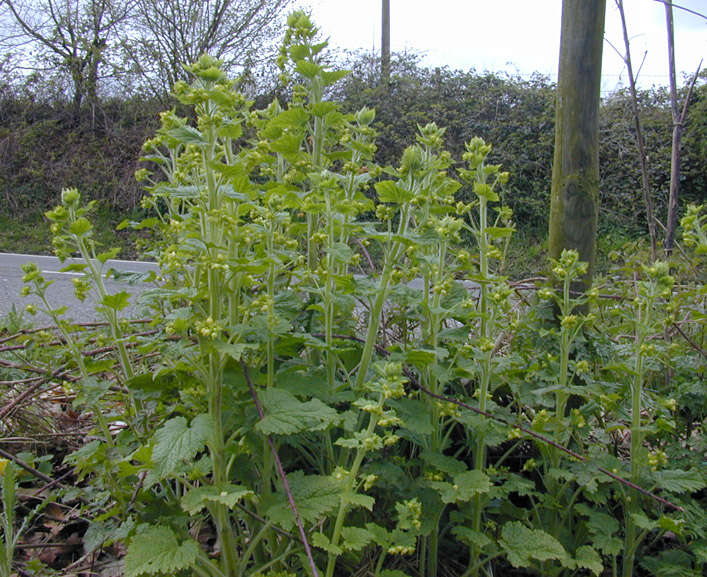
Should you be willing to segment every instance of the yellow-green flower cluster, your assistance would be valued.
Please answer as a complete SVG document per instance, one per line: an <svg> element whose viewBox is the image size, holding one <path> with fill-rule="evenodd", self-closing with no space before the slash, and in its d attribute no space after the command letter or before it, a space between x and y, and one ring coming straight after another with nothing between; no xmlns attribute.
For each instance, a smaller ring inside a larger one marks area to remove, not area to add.
<svg viewBox="0 0 707 577"><path fill-rule="evenodd" d="M194 326L196 333L205 338L212 339L216 339L222 331L224 329L210 316L205 319L196 321Z"/></svg>

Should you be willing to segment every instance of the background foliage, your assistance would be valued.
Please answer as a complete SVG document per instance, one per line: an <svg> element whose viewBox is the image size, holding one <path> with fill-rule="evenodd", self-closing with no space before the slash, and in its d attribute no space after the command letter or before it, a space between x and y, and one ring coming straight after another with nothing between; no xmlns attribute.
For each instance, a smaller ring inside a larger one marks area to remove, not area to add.
<svg viewBox="0 0 707 577"><path fill-rule="evenodd" d="M554 85L541 75L526 79L506 75L423 68L414 56L395 54L390 89L386 95L377 84L378 61L365 54L353 54L344 58L352 73L331 91L330 97L351 112L365 105L377 108L375 126L380 135L376 161L383 165L394 164L419 126L431 122L447 127L445 142L452 155L460 155L465 141L475 134L495 144L491 159L508 167L511 177L506 200L521 231L543 234L547 224L554 125ZM164 106L162 100L136 96L100 99L96 111L86 115L77 127L72 122L72 104L56 94L43 94L38 85L3 84L0 89L0 210L36 213L50 208L63 185L79 186L87 197L101 201L111 212L133 211L144 193L132 177L144 138L157 127L157 114ZM601 111L601 202L600 233L631 237L645 234L645 212L640 193L640 178L628 92L619 91L604 99ZM658 219L665 220L670 169L670 109L668 92L660 87L639 92L649 164L650 184ZM699 83L693 94L683 141L681 199L685 203L701 200L707 193L707 119L707 85ZM258 85L269 87L251 95L259 102L267 102L275 93L284 103L289 97L286 91L272 82L273 78Z"/></svg>

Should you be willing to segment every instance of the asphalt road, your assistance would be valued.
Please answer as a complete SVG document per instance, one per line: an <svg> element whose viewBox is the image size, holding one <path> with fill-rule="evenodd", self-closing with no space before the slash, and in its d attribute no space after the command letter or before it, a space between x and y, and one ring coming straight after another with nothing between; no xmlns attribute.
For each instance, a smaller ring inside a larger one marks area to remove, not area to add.
<svg viewBox="0 0 707 577"><path fill-rule="evenodd" d="M75 298L72 279L77 276L82 276L82 273L59 271L72 262L84 262L78 259L69 259L61 264L56 257L18 254L0 253L0 318L14 310L18 313L24 311L26 304L32 304L38 308L43 306L37 297L32 296L22 297L20 292L24 284L22 280L23 274L22 265L29 262L35 262L45 278L54 282L47 290L47 298L52 307L66 305L69 310L65 315L77 322L88 322L100 319L95 310L96 301L92 293L82 302ZM112 294L122 291L130 293L130 307L123 312L128 316L137 316L139 312L136 306L136 297L146 285L137 278L133 279L129 282L112 278L105 278L106 289ZM137 273L136 277L158 268L155 263L118 260L108 260L105 270L113 269L122 273ZM40 312L33 319L38 323L47 322L50 317ZM25 312L25 318L32 318Z"/></svg>
<svg viewBox="0 0 707 577"><path fill-rule="evenodd" d="M22 312L29 303L38 308L43 307L39 299L33 296L21 297L20 292L24 284L22 280L23 275L22 264L29 262L35 262L45 278L54 281L47 291L47 297L51 307L68 306L66 316L77 322L87 322L101 320L95 310L96 299L92 293L82 302L75 297L72 279L82 273L59 271L72 262L84 262L78 259L68 259L61 264L56 257L18 254L0 253L0 318L14 310L18 313ZM105 280L107 291L112 294L122 291L130 293L130 305L120 316L140 317L137 297L142 289L149 287L138 277L159 268L155 263L138 261L108 260L105 270L113 269L122 274L135 273L136 277L128 282L124 280L120 281L110 277ZM473 295L478 294L478 284L472 281L462 281L467 290ZM50 321L46 314L39 312L33 317L36 324ZM412 288L420 290L423 286L423 279L414 279L408 284ZM25 317L29 318L25 311Z"/></svg>

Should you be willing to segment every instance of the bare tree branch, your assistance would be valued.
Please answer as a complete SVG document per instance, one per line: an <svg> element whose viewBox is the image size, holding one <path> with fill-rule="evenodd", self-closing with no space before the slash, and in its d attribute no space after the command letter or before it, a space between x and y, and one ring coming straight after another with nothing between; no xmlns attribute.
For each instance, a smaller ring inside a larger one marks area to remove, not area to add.
<svg viewBox="0 0 707 577"><path fill-rule="evenodd" d="M707 15L701 13L683 6L681 6L667 0L654 0L663 4L692 14L707 20Z"/></svg>

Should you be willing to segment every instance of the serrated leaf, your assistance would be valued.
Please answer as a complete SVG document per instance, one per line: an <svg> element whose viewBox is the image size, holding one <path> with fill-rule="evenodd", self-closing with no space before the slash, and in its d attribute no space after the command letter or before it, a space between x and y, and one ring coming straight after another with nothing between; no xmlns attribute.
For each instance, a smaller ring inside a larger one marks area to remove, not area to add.
<svg viewBox="0 0 707 577"><path fill-rule="evenodd" d="M287 133L289 134L284 134L270 143L270 148L275 152L285 155L295 154L300 150L301 138L295 134Z"/></svg>
<svg viewBox="0 0 707 577"><path fill-rule="evenodd" d="M85 263L79 262L73 262L65 266L60 269L60 272L83 272L89 266Z"/></svg>
<svg viewBox="0 0 707 577"><path fill-rule="evenodd" d="M355 527L344 527L342 530L342 535L341 546L344 550L355 551L361 550L374 540L375 535L366 529Z"/></svg>
<svg viewBox="0 0 707 577"><path fill-rule="evenodd" d="M175 186L159 185L157 192L157 194L164 195L168 195L174 198L185 199L198 198L200 194L200 190L197 186L191 185Z"/></svg>
<svg viewBox="0 0 707 577"><path fill-rule="evenodd" d="M341 548L332 544L327 536L320 532L317 532L312 535L312 544L315 546L335 555L340 555L344 552Z"/></svg>
<svg viewBox="0 0 707 577"><path fill-rule="evenodd" d="M345 243L339 242L335 242L332 246L325 250L327 253L332 255L334 258L340 262L346 263L350 262L353 255L353 250Z"/></svg>
<svg viewBox="0 0 707 577"><path fill-rule="evenodd" d="M705 487L705 476L696 470L664 470L654 473L654 475L658 487L674 493L690 492L698 491Z"/></svg>
<svg viewBox="0 0 707 577"><path fill-rule="evenodd" d="M221 341L214 341L213 345L216 350L225 355L229 356L236 361L239 362L244 352L257 349L259 345L252 343L228 343Z"/></svg>
<svg viewBox="0 0 707 577"><path fill-rule="evenodd" d="M494 238L504 238L512 236L514 229L510 227L487 227L486 231L489 237Z"/></svg>
<svg viewBox="0 0 707 577"><path fill-rule="evenodd" d="M335 111L338 107L337 103L330 101L323 101L315 104L311 106L311 113L315 116L321 117L325 116L330 113Z"/></svg>
<svg viewBox="0 0 707 577"><path fill-rule="evenodd" d="M602 559L598 552L590 546L580 546L576 551L574 560L577 567L587 569L598 576L602 573L603 569Z"/></svg>
<svg viewBox="0 0 707 577"><path fill-rule="evenodd" d="M169 130L167 134L171 137L185 144L189 144L202 147L206 145L207 141L199 130L190 126L183 125Z"/></svg>
<svg viewBox="0 0 707 577"><path fill-rule="evenodd" d="M153 526L137 534L132 540L128 548L125 558L125 577L139 577L143 575L170 574L193 567L199 555L199 547L196 542L189 540L179 543L175 534L170 528L161 526Z"/></svg>
<svg viewBox="0 0 707 577"><path fill-rule="evenodd" d="M518 475L510 474L501 487L506 494L515 493L522 496L536 495L535 486L533 482Z"/></svg>
<svg viewBox="0 0 707 577"><path fill-rule="evenodd" d="M228 120L230 121L224 121L218 128L217 132L220 137L224 138L239 139L243 133L243 129L240 122L235 122Z"/></svg>
<svg viewBox="0 0 707 577"><path fill-rule="evenodd" d="M664 531L669 531L677 535L681 535L685 527L685 521L682 519L676 519L665 515L661 515L658 520L658 527Z"/></svg>
<svg viewBox="0 0 707 577"><path fill-rule="evenodd" d="M89 220L84 217L80 217L74 221L69 225L69 231L73 234L77 236L82 236L91 231L93 227Z"/></svg>
<svg viewBox="0 0 707 577"><path fill-rule="evenodd" d="M481 471L475 470L471 470L454 475L453 479L453 483L441 482L433 482L432 484L440 493L441 498L444 503L448 503L465 502L470 500L475 496L484 493L488 493L491 487L489 477Z"/></svg>
<svg viewBox="0 0 707 577"><path fill-rule="evenodd" d="M300 516L305 523L313 523L340 506L341 490L340 483L329 476L311 475L306 475L301 471L297 471L288 475L288 481ZM280 494L277 501L267 509L267 517L287 530L294 526L294 517L285 496Z"/></svg>
<svg viewBox="0 0 707 577"><path fill-rule="evenodd" d="M404 189L391 180L385 180L376 183L375 186L380 202L388 202L398 204L402 204L412 199L413 195L412 193Z"/></svg>
<svg viewBox="0 0 707 577"><path fill-rule="evenodd" d="M657 521L653 521L645 515L641 513L632 513L631 517L636 525L638 527L645 530L650 530L654 529L658 527Z"/></svg>
<svg viewBox="0 0 707 577"><path fill-rule="evenodd" d="M498 202L500 199L497 193L493 190L491 186L485 183L479 182L477 181L473 183L473 191L477 196L485 198L490 202Z"/></svg>
<svg viewBox="0 0 707 577"><path fill-rule="evenodd" d="M121 251L121 247L115 247L100 253L95 257L100 263L105 264L108 260L116 258Z"/></svg>
<svg viewBox="0 0 707 577"><path fill-rule="evenodd" d="M501 534L500 545L506 552L508 560L513 567L530 567L534 561L546 561L554 559L565 563L570 560L566 551L557 539L544 531L537 529L529 529L519 521L504 523Z"/></svg>
<svg viewBox="0 0 707 577"><path fill-rule="evenodd" d="M359 493L344 493L341 497L342 502L346 504L353 505L365 508L371 512L376 500L372 497Z"/></svg>
<svg viewBox="0 0 707 577"><path fill-rule="evenodd" d="M313 78L322 72L322 67L314 62L304 60L300 60L296 62L296 69L298 73L307 78Z"/></svg>
<svg viewBox="0 0 707 577"><path fill-rule="evenodd" d="M340 438L335 441L335 445L350 449L357 449L363 447L362 443L359 439L353 438Z"/></svg>
<svg viewBox="0 0 707 577"><path fill-rule="evenodd" d="M473 545L481 549L483 549L492 543L492 542L485 534L463 526L457 526L452 529L452 532L459 540L468 545Z"/></svg>
<svg viewBox="0 0 707 577"><path fill-rule="evenodd" d="M118 311L125 309L129 304L129 293L125 291L122 291L111 295L111 294L105 295L102 300L102 304L108 308Z"/></svg>
<svg viewBox="0 0 707 577"><path fill-rule="evenodd" d="M324 86L328 86L337 82L351 73L347 70L322 70L322 81Z"/></svg>
<svg viewBox="0 0 707 577"><path fill-rule="evenodd" d="M412 364L420 368L424 368L433 363L437 358L435 351L430 349L410 349L405 352L405 360L410 364Z"/></svg>
<svg viewBox="0 0 707 577"><path fill-rule="evenodd" d="M184 417L176 417L166 422L161 428L156 431L154 436L155 444L153 448L152 459L155 465L155 470L160 478L164 478L175 471L184 462L193 460L197 453L203 449L212 432L213 427L210 417L204 413L194 418L190 427Z"/></svg>
<svg viewBox="0 0 707 577"><path fill-rule="evenodd" d="M426 403L418 399L402 398L404 399L392 400L388 403L394 409L398 417L402 420L404 428L417 435L426 435L431 434L434 430L428 408Z"/></svg>
<svg viewBox="0 0 707 577"><path fill-rule="evenodd" d="M101 373L107 371L113 367L115 363L113 359L107 358L109 359L98 359L100 360L87 359L85 360L86 370L88 374L94 374ZM108 381L108 386L109 388L112 382Z"/></svg>
<svg viewBox="0 0 707 577"><path fill-rule="evenodd" d="M77 397L77 402L91 406L95 406L106 393L110 389L111 383L108 379L99 379L92 376L81 378L80 383L79 393Z"/></svg>
<svg viewBox="0 0 707 577"><path fill-rule="evenodd" d="M655 556L645 557L640 560L640 564L643 568L648 570L649 574L656 577L701 577L705 574L700 569L694 570L692 567L692 557L684 551L677 549L662 551L662 552Z"/></svg>
<svg viewBox="0 0 707 577"><path fill-rule="evenodd" d="M115 520L110 519L105 521L92 521L82 539L84 554L88 554L113 542L126 539L134 529L135 523L131 518L118 525Z"/></svg>
<svg viewBox="0 0 707 577"><path fill-rule="evenodd" d="M384 549L386 549L391 545L392 541L392 533L383 527L375 523L370 522L365 524L366 529L371 533L376 544Z"/></svg>
<svg viewBox="0 0 707 577"><path fill-rule="evenodd" d="M192 489L181 498L181 505L184 510L191 515L195 515L210 503L219 503L231 508L244 497L254 493L245 487L229 484L222 486L203 486Z"/></svg>
<svg viewBox="0 0 707 577"><path fill-rule="evenodd" d="M467 470L467 465L464 463L452 457L444 455L442 454L426 450L421 453L420 457L425 461L439 471L452 475L461 473Z"/></svg>
<svg viewBox="0 0 707 577"><path fill-rule="evenodd" d="M592 535L592 539L594 546L605 554L610 556L617 555L621 550L623 543L620 538L613 536L619 529L619 522L613 517L603 512L594 510L585 504L580 504L576 507L578 512L588 517L587 524L589 530Z"/></svg>
<svg viewBox="0 0 707 577"><path fill-rule="evenodd" d="M266 414L264 418L256 424L256 428L265 435L276 434L288 435L308 431L323 430L337 419L337 412L318 399L313 399L306 402L299 401L293 394L281 389L271 388L262 391L259 395Z"/></svg>
<svg viewBox="0 0 707 577"><path fill-rule="evenodd" d="M507 427L487 418L482 415L472 413L468 411L464 411L459 415L455 417L458 422L468 427L477 435L483 437L487 445L491 446L495 446L505 441L508 433Z"/></svg>

